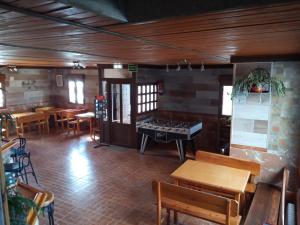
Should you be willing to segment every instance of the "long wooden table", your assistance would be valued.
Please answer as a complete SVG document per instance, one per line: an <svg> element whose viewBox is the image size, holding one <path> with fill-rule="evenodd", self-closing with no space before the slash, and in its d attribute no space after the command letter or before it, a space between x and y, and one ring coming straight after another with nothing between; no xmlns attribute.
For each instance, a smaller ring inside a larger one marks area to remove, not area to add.
<svg viewBox="0 0 300 225"><path fill-rule="evenodd" d="M240 198L241 194L245 192L246 185L250 176L250 171L238 169L230 167L201 161L188 160L183 164L171 174L172 179L173 177L179 186L181 182L186 182L206 190L219 193L226 195L231 195L236 200L240 203Z"/></svg>
<svg viewBox="0 0 300 225"><path fill-rule="evenodd" d="M15 117L16 123L16 130L18 137L20 134L20 130L23 135L24 132L25 124L28 124L36 122L36 126L37 125L39 129L39 133L41 130L41 125L45 124L47 132L49 133L49 120L48 122L49 117L47 114L39 112L23 112L21 113L13 113L12 115L14 119Z"/></svg>

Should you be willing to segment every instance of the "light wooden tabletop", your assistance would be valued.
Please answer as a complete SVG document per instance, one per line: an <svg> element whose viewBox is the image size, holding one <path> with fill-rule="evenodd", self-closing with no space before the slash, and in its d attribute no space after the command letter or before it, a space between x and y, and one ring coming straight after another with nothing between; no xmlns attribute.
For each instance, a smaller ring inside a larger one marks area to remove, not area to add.
<svg viewBox="0 0 300 225"><path fill-rule="evenodd" d="M85 112L87 113L83 113L75 115L76 117L83 118L91 118L95 117L95 114L92 112Z"/></svg>
<svg viewBox="0 0 300 225"><path fill-rule="evenodd" d="M223 190L236 193L244 193L246 185L250 176L250 171L233 168L216 164L199 161L188 160L183 164L171 174L171 177L176 179L193 183L197 185L202 185L206 187L210 187L214 189Z"/></svg>
<svg viewBox="0 0 300 225"><path fill-rule="evenodd" d="M19 113L12 113L12 116L16 118L19 118L20 117L33 115L40 114L40 112L21 112Z"/></svg>

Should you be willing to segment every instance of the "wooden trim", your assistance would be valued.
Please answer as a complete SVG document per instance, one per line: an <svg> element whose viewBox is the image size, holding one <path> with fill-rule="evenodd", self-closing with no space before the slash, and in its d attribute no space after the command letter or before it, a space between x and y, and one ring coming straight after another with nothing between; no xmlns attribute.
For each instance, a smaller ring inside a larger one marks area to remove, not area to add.
<svg viewBox="0 0 300 225"><path fill-rule="evenodd" d="M250 146L242 145L234 144L230 144L230 149L233 148L241 150L247 150L256 151L263 152L267 152L267 149L265 148Z"/></svg>
<svg viewBox="0 0 300 225"><path fill-rule="evenodd" d="M262 56L231 56L230 61L230 63L237 63L256 62L269 62L288 61L300 61L300 54L297 54L293 55L288 55Z"/></svg>

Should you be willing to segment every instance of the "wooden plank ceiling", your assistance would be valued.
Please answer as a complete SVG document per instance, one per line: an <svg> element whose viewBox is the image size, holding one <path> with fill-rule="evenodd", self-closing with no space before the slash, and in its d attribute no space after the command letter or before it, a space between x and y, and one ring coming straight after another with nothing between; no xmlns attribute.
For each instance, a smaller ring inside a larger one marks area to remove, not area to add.
<svg viewBox="0 0 300 225"><path fill-rule="evenodd" d="M112 63L116 62L144 64L174 64L184 59L188 59L194 64L229 64L231 56L267 56L300 54L300 1L287 3L241 9L227 10L222 12L206 13L195 16L176 18L138 24L122 24L115 20L74 7L53 1L43 0L7 0L3 2L12 6L60 19L56 21L34 15L7 9L0 7L0 65L51 66L72 66L72 61L79 60L84 66L94 66L99 63ZM72 24L63 23L62 21L72 21ZM113 31L110 35L108 31Z"/></svg>

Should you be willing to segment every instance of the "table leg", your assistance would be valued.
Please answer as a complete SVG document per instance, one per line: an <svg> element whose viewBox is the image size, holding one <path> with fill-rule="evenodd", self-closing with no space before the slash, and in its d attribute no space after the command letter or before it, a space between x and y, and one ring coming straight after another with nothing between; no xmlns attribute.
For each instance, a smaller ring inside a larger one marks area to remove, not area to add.
<svg viewBox="0 0 300 225"><path fill-rule="evenodd" d="M80 119L78 117L77 122L77 134L81 133L80 132Z"/></svg>
<svg viewBox="0 0 300 225"><path fill-rule="evenodd" d="M241 195L242 194L239 193L235 194L235 198L234 196L235 200L239 203L238 211L238 215L241 207L241 203L240 205L241 201L240 202L241 198Z"/></svg>
<svg viewBox="0 0 300 225"><path fill-rule="evenodd" d="M90 133L90 137L92 137L92 130L93 118L91 118L89 119Z"/></svg>
<svg viewBox="0 0 300 225"><path fill-rule="evenodd" d="M143 134L142 139L140 150L140 153L144 154L148 139L148 135Z"/></svg>
<svg viewBox="0 0 300 225"><path fill-rule="evenodd" d="M55 129L58 129L58 124L57 117L57 113L54 113L53 116L54 117Z"/></svg>

